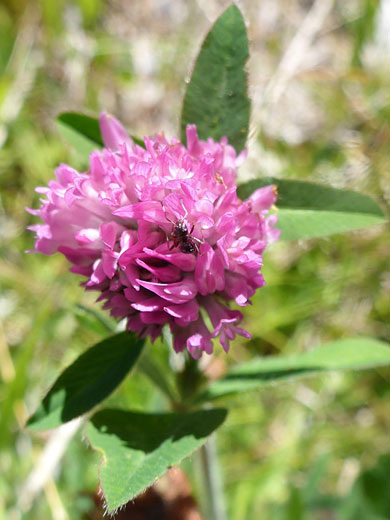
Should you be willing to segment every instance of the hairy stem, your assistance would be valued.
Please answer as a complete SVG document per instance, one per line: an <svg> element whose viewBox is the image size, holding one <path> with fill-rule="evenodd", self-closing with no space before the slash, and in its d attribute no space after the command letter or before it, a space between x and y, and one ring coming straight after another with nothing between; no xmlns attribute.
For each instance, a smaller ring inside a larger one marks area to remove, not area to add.
<svg viewBox="0 0 390 520"><path fill-rule="evenodd" d="M198 462L202 479L202 488L201 492L203 497L203 512L206 520L227 520L222 478L217 452L216 437L214 433L209 439L206 444L202 446L198 452Z"/></svg>

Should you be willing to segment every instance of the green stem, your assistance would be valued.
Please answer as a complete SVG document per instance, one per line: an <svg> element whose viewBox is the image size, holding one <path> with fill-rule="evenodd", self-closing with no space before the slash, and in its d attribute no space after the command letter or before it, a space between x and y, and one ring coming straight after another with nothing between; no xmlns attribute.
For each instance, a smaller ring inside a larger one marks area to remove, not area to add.
<svg viewBox="0 0 390 520"><path fill-rule="evenodd" d="M217 451L215 434L213 434L203 446L198 450L196 459L198 463L199 472L201 483L201 490L200 494L203 513L205 520L227 520L223 486ZM183 410L193 407L194 401L200 390L205 383L206 379L203 373L199 368L199 364L198 360L194 360L191 356L187 356L183 370L177 374L177 386L179 390Z"/></svg>
<svg viewBox="0 0 390 520"><path fill-rule="evenodd" d="M151 360L147 353L141 357L138 362L138 367L144 375L148 377L152 381L155 386L159 388L162 393L169 399L171 406L175 409L177 406L177 397L174 391L171 386L167 380L166 376L161 371L159 366Z"/></svg>
<svg viewBox="0 0 390 520"><path fill-rule="evenodd" d="M194 399L197 394L204 383L205 377L199 368L198 360L193 359L190 355L187 355L185 359L185 363L182 371L177 374L177 386L180 396L180 401L183 406L183 409L187 409L192 408Z"/></svg>
<svg viewBox="0 0 390 520"><path fill-rule="evenodd" d="M219 464L216 442L216 437L214 433L200 449L198 453L198 458L203 484L202 495L204 498L204 515L206 520L227 520L226 510L221 472Z"/></svg>

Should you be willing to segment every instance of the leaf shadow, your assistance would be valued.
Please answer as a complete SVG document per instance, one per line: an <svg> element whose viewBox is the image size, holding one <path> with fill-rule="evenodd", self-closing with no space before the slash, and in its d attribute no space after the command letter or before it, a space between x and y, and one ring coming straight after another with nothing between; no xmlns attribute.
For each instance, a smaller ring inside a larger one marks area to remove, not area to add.
<svg viewBox="0 0 390 520"><path fill-rule="evenodd" d="M189 413L164 413L148 414L115 409L105 409L98 412L92 417L91 421L100 434L107 436L115 436L120 442L123 447L146 453L150 453L156 450L169 439L173 443L187 437L195 437L195 439L205 439L222 424L226 417L228 410L222 409L201 410Z"/></svg>

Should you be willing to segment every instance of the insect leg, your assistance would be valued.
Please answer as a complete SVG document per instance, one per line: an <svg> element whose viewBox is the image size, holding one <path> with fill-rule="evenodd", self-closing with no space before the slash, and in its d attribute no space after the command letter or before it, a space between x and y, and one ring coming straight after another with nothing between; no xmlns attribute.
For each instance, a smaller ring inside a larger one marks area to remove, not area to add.
<svg viewBox="0 0 390 520"><path fill-rule="evenodd" d="M183 199L181 199L181 204L184 210L185 214L182 219L182 220L186 219L187 215L188 217L188 212L185 206L184 205Z"/></svg>

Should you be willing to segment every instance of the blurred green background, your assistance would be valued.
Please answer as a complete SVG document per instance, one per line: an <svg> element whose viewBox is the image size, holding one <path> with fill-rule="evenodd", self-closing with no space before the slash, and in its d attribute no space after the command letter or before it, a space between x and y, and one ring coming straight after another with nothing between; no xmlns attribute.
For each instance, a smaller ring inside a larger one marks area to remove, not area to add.
<svg viewBox="0 0 390 520"><path fill-rule="evenodd" d="M29 434L22 426L60 370L105 333L105 328L79 305L98 310L93 295L85 293L61 256L24 255L33 245L33 235L24 229L36 221L23 208L39 205L35 187L46 184L62 160L82 169L83 161L59 136L54 121L59 111L72 110L96 114L104 109L119 117L133 134L141 136L163 131L171 136L178 135L181 99L204 33L228 3L215 0L110 0L0 0L0 519L80 519L91 506L90 494L97 488L99 457L76 435L52 477L34 500L26 482L49 436ZM390 201L390 9L388 0L326 0L328 12L312 9L313 20L304 22L312 3L304 0L242 0L239 4L248 20L252 55L249 64L253 127L249 144L249 159L240 173L243 179L264 175L308 178L371 194L389 215ZM383 368L360 373L332 374L225 401L231 413L217 436L230 519L323 520L390 520L390 369ZM227 358L217 346L215 359L207 370L214 375L228 365L247 360L254 356L303 351L330 339L362 334L390 341L390 230L385 227L299 243L276 243L264 257L266 284L245 312L246 325L254 340L234 344ZM113 405L152 410L166 406L146 378L137 373L125 381L109 402ZM277 100L272 89L283 71L277 66L297 31L304 33L301 54ZM165 346L157 343L151 350L156 357L168 356Z"/></svg>

